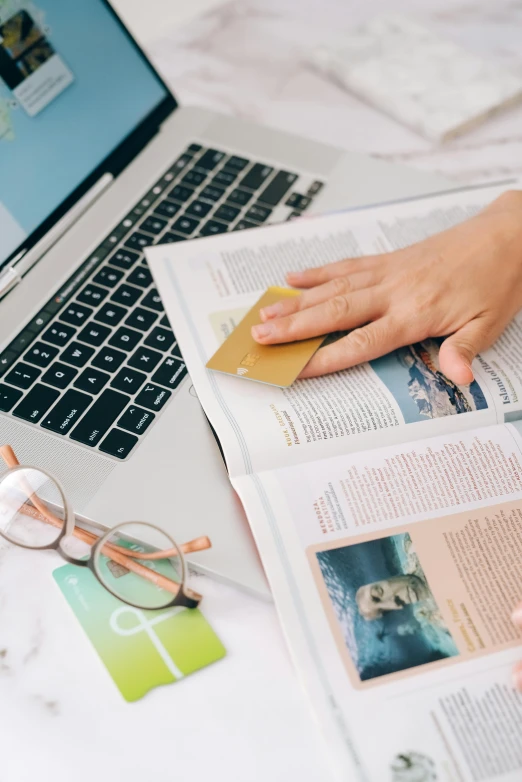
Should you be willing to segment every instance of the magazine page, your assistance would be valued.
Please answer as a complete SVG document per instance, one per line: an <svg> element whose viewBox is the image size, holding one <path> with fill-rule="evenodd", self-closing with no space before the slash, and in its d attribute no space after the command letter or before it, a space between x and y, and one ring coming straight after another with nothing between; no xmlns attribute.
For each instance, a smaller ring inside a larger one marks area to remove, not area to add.
<svg viewBox="0 0 522 782"><path fill-rule="evenodd" d="M437 340L428 340L396 351L380 359L324 377L297 381L286 390L208 371L204 364L269 285L285 285L285 272L355 256L389 250L409 244L471 216L500 194L504 187L490 186L375 208L295 221L290 223L150 248L146 254L198 396L220 439L231 475L326 458L337 454L417 439L435 434L497 423L522 409L522 384L507 360L509 345L494 353L494 358L475 361L476 380L469 386L457 387L439 372Z"/></svg>
<svg viewBox="0 0 522 782"><path fill-rule="evenodd" d="M511 686L511 666L522 657L522 632L514 626L509 616L522 597L522 424L518 422L448 435L237 478L232 481L244 505L262 557L293 657L318 719L339 780L375 782L468 782L496 780L519 782L522 777L522 696Z"/></svg>

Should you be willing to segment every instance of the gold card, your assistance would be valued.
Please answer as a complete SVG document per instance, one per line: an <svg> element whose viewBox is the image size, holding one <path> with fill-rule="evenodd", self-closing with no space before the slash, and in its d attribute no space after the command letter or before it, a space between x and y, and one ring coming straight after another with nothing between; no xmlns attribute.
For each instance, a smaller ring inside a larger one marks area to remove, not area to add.
<svg viewBox="0 0 522 782"><path fill-rule="evenodd" d="M286 297L300 295L298 291L286 288L270 287L240 322L205 366L213 370L243 378L286 388L291 385L325 339L323 336L295 342L273 345L262 345L256 342L251 335L251 328L261 322L259 312L261 308L268 306Z"/></svg>

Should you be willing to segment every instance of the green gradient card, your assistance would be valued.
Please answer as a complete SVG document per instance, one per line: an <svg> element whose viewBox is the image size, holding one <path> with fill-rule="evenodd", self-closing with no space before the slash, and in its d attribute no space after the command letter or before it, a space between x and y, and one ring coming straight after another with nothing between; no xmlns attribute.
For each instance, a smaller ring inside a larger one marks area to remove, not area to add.
<svg viewBox="0 0 522 782"><path fill-rule="evenodd" d="M140 610L124 604L103 588L88 569L69 564L54 570L53 577L126 701L136 701L156 686L172 683L224 657L226 652L220 641L199 610L175 607L156 611Z"/></svg>

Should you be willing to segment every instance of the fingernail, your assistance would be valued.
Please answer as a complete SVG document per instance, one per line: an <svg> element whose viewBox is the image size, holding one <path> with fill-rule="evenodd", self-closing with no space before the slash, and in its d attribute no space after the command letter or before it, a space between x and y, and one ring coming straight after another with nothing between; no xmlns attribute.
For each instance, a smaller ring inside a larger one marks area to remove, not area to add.
<svg viewBox="0 0 522 782"><path fill-rule="evenodd" d="M254 339L263 339L269 336L273 333L274 329L271 323L262 324L252 327L251 333Z"/></svg>
<svg viewBox="0 0 522 782"><path fill-rule="evenodd" d="M289 272L286 276L287 279L299 280L303 279L305 275L304 272L300 271L296 271L294 272Z"/></svg>
<svg viewBox="0 0 522 782"><path fill-rule="evenodd" d="M519 604L511 614L511 618L514 624L519 625L517 626L522 627L522 604Z"/></svg>
<svg viewBox="0 0 522 782"><path fill-rule="evenodd" d="M512 678L514 686L520 691L522 691L522 666L519 662L515 667L512 674Z"/></svg>
<svg viewBox="0 0 522 782"><path fill-rule="evenodd" d="M261 309L260 314L263 319L269 319L277 316L282 314L282 306L280 302L274 304Z"/></svg>

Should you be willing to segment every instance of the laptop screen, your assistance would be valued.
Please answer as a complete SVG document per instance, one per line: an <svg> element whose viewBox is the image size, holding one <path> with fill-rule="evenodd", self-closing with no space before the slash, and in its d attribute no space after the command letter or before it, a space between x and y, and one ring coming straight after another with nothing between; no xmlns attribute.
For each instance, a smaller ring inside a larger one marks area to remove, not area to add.
<svg viewBox="0 0 522 782"><path fill-rule="evenodd" d="M0 266L118 146L170 94L103 0L7 0L0 3Z"/></svg>

